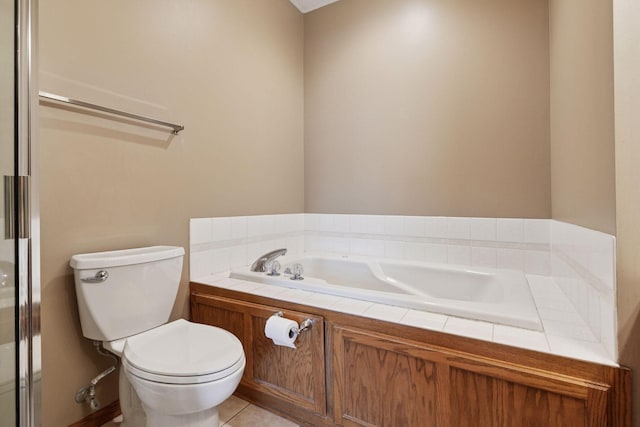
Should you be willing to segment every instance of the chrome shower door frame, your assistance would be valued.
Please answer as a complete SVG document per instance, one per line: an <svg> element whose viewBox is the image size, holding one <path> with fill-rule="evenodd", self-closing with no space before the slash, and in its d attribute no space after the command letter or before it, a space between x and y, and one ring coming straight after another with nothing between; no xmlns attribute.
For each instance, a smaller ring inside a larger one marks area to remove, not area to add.
<svg viewBox="0 0 640 427"><path fill-rule="evenodd" d="M16 37L18 50L16 60L17 82L17 109L18 121L17 174L23 178L24 185L19 189L20 193L22 212L25 234L18 237L17 252L18 276L16 282L19 290L17 303L18 311L17 340L18 358L17 374L18 396L18 418L20 427L41 426L41 377L40 302L41 298L40 277L39 178L38 143L38 78L37 55L37 0L17 0L16 20L18 24Z"/></svg>

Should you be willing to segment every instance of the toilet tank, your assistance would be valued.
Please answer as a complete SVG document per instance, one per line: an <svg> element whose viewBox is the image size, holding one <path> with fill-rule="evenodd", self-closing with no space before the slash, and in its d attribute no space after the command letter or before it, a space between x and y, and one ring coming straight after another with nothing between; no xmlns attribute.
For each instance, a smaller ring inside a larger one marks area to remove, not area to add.
<svg viewBox="0 0 640 427"><path fill-rule="evenodd" d="M83 335L88 338L101 341L112 341L142 332L163 324L168 321L176 297L180 282L184 252L183 247L165 246L154 246L141 248L73 255L69 265L74 269L75 287Z"/></svg>

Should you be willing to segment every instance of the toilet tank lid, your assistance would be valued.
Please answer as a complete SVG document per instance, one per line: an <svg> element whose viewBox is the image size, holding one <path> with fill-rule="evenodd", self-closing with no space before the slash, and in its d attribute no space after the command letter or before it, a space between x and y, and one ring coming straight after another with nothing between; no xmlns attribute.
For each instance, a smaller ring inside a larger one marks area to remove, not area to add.
<svg viewBox="0 0 640 427"><path fill-rule="evenodd" d="M155 246L151 247L146 247L122 250L81 254L71 256L70 266L75 269L91 269L122 266L145 263L167 259L183 256L185 252L183 247L169 246Z"/></svg>

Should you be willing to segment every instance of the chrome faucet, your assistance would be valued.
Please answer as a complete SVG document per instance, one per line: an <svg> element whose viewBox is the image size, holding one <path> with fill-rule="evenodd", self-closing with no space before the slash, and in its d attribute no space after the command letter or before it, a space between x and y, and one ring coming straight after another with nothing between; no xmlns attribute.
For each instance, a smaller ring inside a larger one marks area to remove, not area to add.
<svg viewBox="0 0 640 427"><path fill-rule="evenodd" d="M278 249L267 253L263 255L254 262L251 267L251 271L258 272L265 272L267 268L266 267L267 263L269 263L273 261L280 256L284 255L288 252L286 248L281 248L283 249Z"/></svg>

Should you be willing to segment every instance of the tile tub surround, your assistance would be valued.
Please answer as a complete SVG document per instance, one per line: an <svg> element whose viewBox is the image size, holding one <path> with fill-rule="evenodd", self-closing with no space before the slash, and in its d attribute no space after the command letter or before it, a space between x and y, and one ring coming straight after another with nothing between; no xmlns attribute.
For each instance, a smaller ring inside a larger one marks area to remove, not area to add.
<svg viewBox="0 0 640 427"><path fill-rule="evenodd" d="M537 295L544 304L538 308L545 328L563 338L574 339L588 347L595 343L603 347L608 360L617 361L615 293L615 240L613 236L554 220L533 219L435 217L325 214L286 214L192 219L190 225L190 276L192 280L250 264L262 254L279 247L286 247L292 255L314 252L371 256L395 259L518 270L530 275L553 277ZM249 291L257 285L247 282L241 286ZM556 345L562 345L557 339L551 338Z"/></svg>
<svg viewBox="0 0 640 427"><path fill-rule="evenodd" d="M349 254L482 267L513 269L533 274L547 275L551 272L550 241L550 220L522 219L437 217L361 215L305 214L305 251Z"/></svg>
<svg viewBox="0 0 640 427"><path fill-rule="evenodd" d="M190 277L199 277L252 264L260 255L277 248L287 248L289 254L300 255L304 253L304 214L284 214L282 215L270 215L206 218L196 218L190 220Z"/></svg>
<svg viewBox="0 0 640 427"><path fill-rule="evenodd" d="M594 337L603 344L612 359L617 360L617 324L615 262L615 236L595 231L564 222L552 221L552 276L560 288L568 298Z"/></svg>

